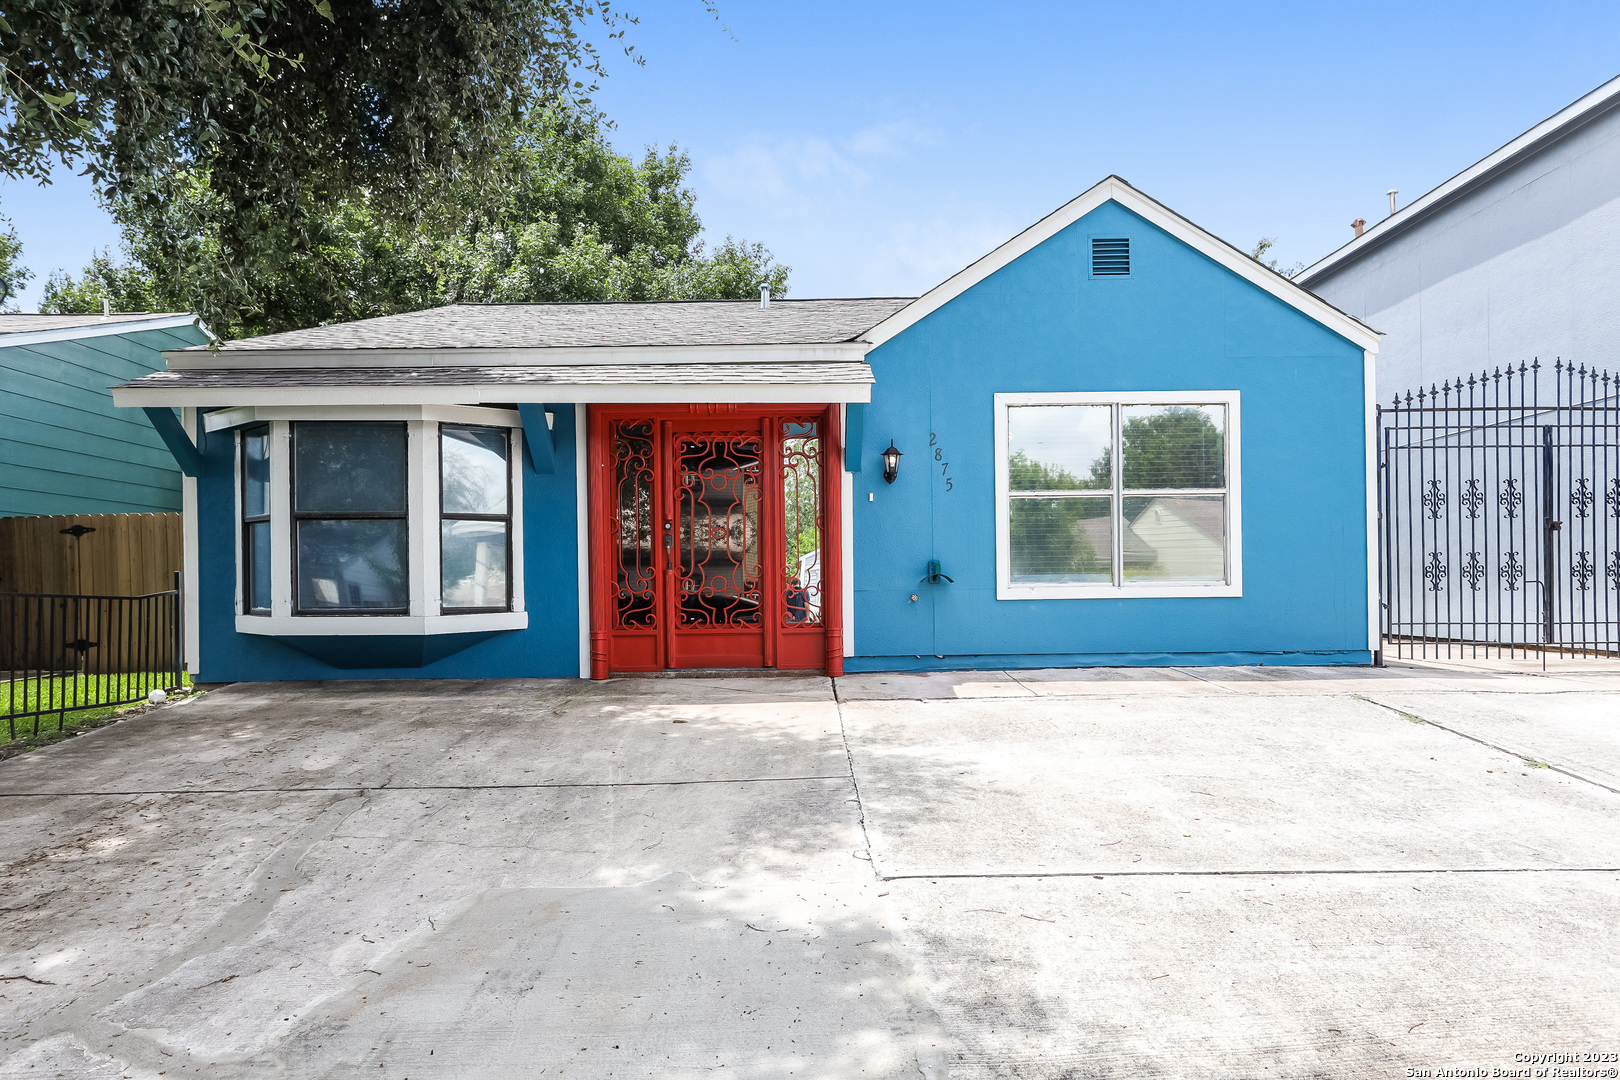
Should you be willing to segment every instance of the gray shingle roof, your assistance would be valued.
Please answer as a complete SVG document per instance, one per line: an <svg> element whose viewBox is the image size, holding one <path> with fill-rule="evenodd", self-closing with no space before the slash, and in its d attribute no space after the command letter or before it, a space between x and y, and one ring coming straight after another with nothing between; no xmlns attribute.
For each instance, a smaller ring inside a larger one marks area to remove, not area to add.
<svg viewBox="0 0 1620 1080"><path fill-rule="evenodd" d="M159 312L115 313L108 316L97 314L0 314L0 335L70 329L91 326L95 327L137 322L154 319L178 317L186 313L163 313Z"/></svg>
<svg viewBox="0 0 1620 1080"><path fill-rule="evenodd" d="M521 385L764 385L861 384L875 381L869 365L860 361L726 364L630 364L535 366L476 366L405 368L252 368L163 370L119 385L118 389L163 390L203 390L296 387L495 387Z"/></svg>
<svg viewBox="0 0 1620 1080"><path fill-rule="evenodd" d="M755 301L715 301L497 305L463 304L233 341L223 345L222 352L250 351L405 350L829 344L850 341L910 302L910 298L864 298L856 299L774 300L767 309Z"/></svg>

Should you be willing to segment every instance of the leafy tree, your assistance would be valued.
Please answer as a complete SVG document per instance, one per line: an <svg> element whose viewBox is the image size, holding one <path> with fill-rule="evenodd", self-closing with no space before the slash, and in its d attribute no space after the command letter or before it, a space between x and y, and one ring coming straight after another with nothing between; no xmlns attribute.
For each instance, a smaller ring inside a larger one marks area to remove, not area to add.
<svg viewBox="0 0 1620 1080"><path fill-rule="evenodd" d="M152 226L174 224L157 242L175 249L201 244L226 291L239 290L289 245L318 252L357 191L375 220L404 228L418 217L426 201L453 185L486 185L509 142L513 120L563 93L583 98L602 69L599 53L585 35L593 25L622 46L628 17L606 0L12 0L0 18L0 175L47 180L54 161L78 162L112 203L142 203ZM224 325L228 310L205 308L204 314Z"/></svg>
<svg viewBox="0 0 1620 1080"><path fill-rule="evenodd" d="M1122 485L1127 490L1216 487L1224 485L1224 436L1205 411L1196 407L1168 407L1146 416L1133 417L1125 422L1121 434L1123 457Z"/></svg>
<svg viewBox="0 0 1620 1080"><path fill-rule="evenodd" d="M124 282L153 306L198 311L215 331L234 337L407 311L460 301L491 302L748 298L764 283L783 295L789 273L760 245L728 240L711 251L703 246L694 193L686 184L690 160L677 150L648 151L640 165L613 151L603 132L604 120L591 110L559 104L530 114L497 163L502 182L493 189L479 182L451 186L411 223L399 222L359 191L296 227L274 214L235 206L199 174L173 198L148 190L114 205L132 265L117 268L92 264L74 292L67 277L47 298L51 310L100 310L100 294L82 294L85 280ZM255 256L238 269L228 251L231 233L246 222L262 237Z"/></svg>
<svg viewBox="0 0 1620 1080"><path fill-rule="evenodd" d="M1284 277L1289 279L1293 278L1305 269L1306 263L1300 262L1286 266L1279 265L1279 260L1274 258L1269 260L1264 259L1265 254L1275 245L1275 239L1262 237L1258 241L1250 253L1251 258Z"/></svg>
<svg viewBox="0 0 1620 1080"><path fill-rule="evenodd" d="M1012 499L1008 524L1013 576L1098 574L1110 572L1107 552L1100 558L1083 521L1111 515L1111 504L1107 498L1060 497L1036 499ZM1041 491L1074 490L1090 486L1060 467L1040 462L1021 450L1009 456L1009 488L1015 491Z"/></svg>
<svg viewBox="0 0 1620 1080"><path fill-rule="evenodd" d="M106 309L123 312L182 310L184 306L173 303L158 289L151 277L136 267L114 264L106 251L96 253L78 279L62 271L53 271L46 280L40 306L42 313L98 313Z"/></svg>
<svg viewBox="0 0 1620 1080"><path fill-rule="evenodd" d="M8 218L0 216L0 312L16 310L10 300L33 278L33 272L20 264L22 247L14 227Z"/></svg>

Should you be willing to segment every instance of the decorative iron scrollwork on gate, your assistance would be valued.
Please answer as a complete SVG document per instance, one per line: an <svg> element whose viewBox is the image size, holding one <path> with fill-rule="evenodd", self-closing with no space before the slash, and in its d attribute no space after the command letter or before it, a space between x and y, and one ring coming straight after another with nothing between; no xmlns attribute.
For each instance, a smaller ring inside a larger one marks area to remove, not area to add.
<svg viewBox="0 0 1620 1080"><path fill-rule="evenodd" d="M1429 553L1428 559L1423 571L1423 575L1428 582L1430 590L1437 592L1443 588L1448 573L1448 569L1440 552L1433 551Z"/></svg>
<svg viewBox="0 0 1620 1080"><path fill-rule="evenodd" d="M1422 501L1431 519L1438 519L1444 514L1446 503L1446 497L1439 480L1430 479L1423 497Z"/></svg>
<svg viewBox="0 0 1620 1080"><path fill-rule="evenodd" d="M1571 576L1577 589L1582 592L1587 592L1595 572L1589 552L1582 550L1576 554L1575 558L1571 565Z"/></svg>
<svg viewBox="0 0 1620 1080"><path fill-rule="evenodd" d="M1620 380L1604 371L1558 361L1547 367L1534 361L1467 376L1400 395L1378 409L1380 584L1383 644L1387 654L1408 656L1507 655L1553 651L1582 655L1620 655Z"/></svg>
<svg viewBox="0 0 1620 1080"><path fill-rule="evenodd" d="M1591 490L1587 478L1583 476L1577 478L1570 497L1571 507L1577 518L1587 518L1595 500L1595 496Z"/></svg>
<svg viewBox="0 0 1620 1080"><path fill-rule="evenodd" d="M1504 483L1499 499L1499 503L1506 517L1510 519L1516 518L1522 501L1522 495L1518 487L1518 481L1510 477Z"/></svg>
<svg viewBox="0 0 1620 1080"><path fill-rule="evenodd" d="M1519 588L1519 584L1524 575L1524 566L1520 561L1518 551L1508 551L1500 572L1507 589L1515 593Z"/></svg>

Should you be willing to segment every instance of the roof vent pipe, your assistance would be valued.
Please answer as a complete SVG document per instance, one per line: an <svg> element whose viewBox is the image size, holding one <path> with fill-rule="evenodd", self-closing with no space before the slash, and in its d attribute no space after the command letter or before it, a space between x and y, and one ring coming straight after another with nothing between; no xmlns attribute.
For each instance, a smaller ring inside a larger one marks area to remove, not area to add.
<svg viewBox="0 0 1620 1080"><path fill-rule="evenodd" d="M110 317L110 301L104 297L103 300L103 318Z"/></svg>
<svg viewBox="0 0 1620 1080"><path fill-rule="evenodd" d="M760 308L765 309L770 308L771 298L771 290L769 284L761 285L759 289L760 297Z"/></svg>
<svg viewBox="0 0 1620 1080"><path fill-rule="evenodd" d="M1389 200L1389 209L1390 215L1396 214L1397 206L1396 198L1398 193L1397 189L1390 189L1387 193Z"/></svg>
<svg viewBox="0 0 1620 1080"><path fill-rule="evenodd" d="M1365 230L1366 222L1365 218L1358 218L1351 223L1355 236L1360 237Z"/></svg>

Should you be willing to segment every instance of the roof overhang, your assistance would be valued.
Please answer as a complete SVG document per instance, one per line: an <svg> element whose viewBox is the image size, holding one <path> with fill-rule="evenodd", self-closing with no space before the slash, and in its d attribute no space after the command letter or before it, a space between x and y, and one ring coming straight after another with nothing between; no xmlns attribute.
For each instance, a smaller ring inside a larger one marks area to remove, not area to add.
<svg viewBox="0 0 1620 1080"><path fill-rule="evenodd" d="M187 314L171 314L153 317L107 316L106 321L69 327L61 327L48 330L26 331L0 335L0 347L22 346L66 340L74 340L102 336L168 329L194 325L211 335L198 316Z"/></svg>
<svg viewBox="0 0 1620 1080"><path fill-rule="evenodd" d="M1308 287L1346 266L1500 174L1549 146L1567 137L1620 105L1620 76L1602 85L1370 228L1298 274L1294 280Z"/></svg>
<svg viewBox="0 0 1620 1080"><path fill-rule="evenodd" d="M826 363L795 362L768 364L633 364L578 366L538 366L342 369L199 369L158 372L112 388L114 404L121 407L340 406L371 405L473 405L485 403L684 403L869 402L873 375L867 363L856 360Z"/></svg>
<svg viewBox="0 0 1620 1080"><path fill-rule="evenodd" d="M169 370L272 369L357 369L453 367L579 367L613 365L742 364L815 363L859 361L872 346L862 341L808 344L445 349L439 348L304 350L233 348L216 351L200 347L163 352Z"/></svg>
<svg viewBox="0 0 1620 1080"><path fill-rule="evenodd" d="M1377 352L1379 333L1129 185L1118 176L1110 176L931 290L861 336L874 347L882 344L1110 200L1132 211L1268 293L1369 352Z"/></svg>

